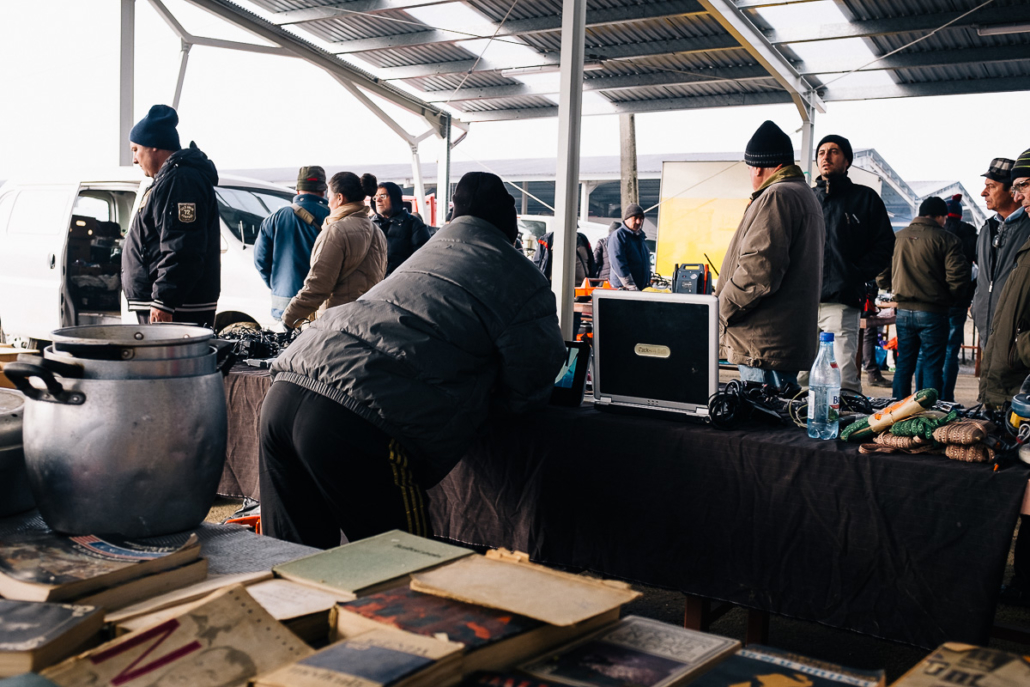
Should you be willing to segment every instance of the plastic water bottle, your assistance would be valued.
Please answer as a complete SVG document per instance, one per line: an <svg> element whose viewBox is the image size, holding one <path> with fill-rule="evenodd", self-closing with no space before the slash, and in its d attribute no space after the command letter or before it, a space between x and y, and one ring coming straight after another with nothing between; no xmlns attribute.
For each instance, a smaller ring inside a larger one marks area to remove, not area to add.
<svg viewBox="0 0 1030 687"><path fill-rule="evenodd" d="M825 440L832 440L838 436L839 426L839 402L841 383L841 374L834 357L833 347L834 337L833 333L820 333L818 354L809 376L808 415L807 425L809 437Z"/></svg>

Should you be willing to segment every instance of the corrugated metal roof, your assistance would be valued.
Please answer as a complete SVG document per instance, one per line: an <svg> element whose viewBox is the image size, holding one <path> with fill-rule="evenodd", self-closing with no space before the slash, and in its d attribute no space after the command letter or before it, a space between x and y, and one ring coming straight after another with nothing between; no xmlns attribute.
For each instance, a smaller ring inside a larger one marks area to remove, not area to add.
<svg viewBox="0 0 1030 687"><path fill-rule="evenodd" d="M475 60L476 55L457 44L442 43L413 47L404 47L378 51L359 53L354 56L380 68L384 68L430 64L468 60Z"/></svg>
<svg viewBox="0 0 1030 687"><path fill-rule="evenodd" d="M379 13L356 13L343 17L337 17L316 22L312 22L305 28L319 38L331 42L355 40L399 35L431 30L431 28L403 10L392 10Z"/></svg>
<svg viewBox="0 0 1030 687"><path fill-rule="evenodd" d="M482 112L487 111L544 108L556 107L556 103L548 98L540 96L529 96L525 97L497 99L463 101L455 106L465 112Z"/></svg>
<svg viewBox="0 0 1030 687"><path fill-rule="evenodd" d="M319 7L334 4L335 0L252 0L253 4L271 12L278 12Z"/></svg>
<svg viewBox="0 0 1030 687"><path fill-rule="evenodd" d="M464 88L476 88L506 86L518 85L520 82L504 76L497 72L475 72L467 75L459 73L420 78L408 81L414 86L426 92L451 91L460 85Z"/></svg>
<svg viewBox="0 0 1030 687"><path fill-rule="evenodd" d="M661 100L675 98L684 98L747 93L756 93L783 90L774 80L770 79L766 81L755 81L743 83L707 83L703 82L688 84L658 86L619 90L603 93L604 97L614 103L636 102L652 100Z"/></svg>

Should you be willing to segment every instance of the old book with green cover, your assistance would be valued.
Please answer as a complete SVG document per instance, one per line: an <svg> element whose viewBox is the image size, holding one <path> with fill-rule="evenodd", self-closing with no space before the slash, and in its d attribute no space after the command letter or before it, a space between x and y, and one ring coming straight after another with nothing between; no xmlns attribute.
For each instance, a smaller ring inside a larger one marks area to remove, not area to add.
<svg viewBox="0 0 1030 687"><path fill-rule="evenodd" d="M484 669L503 669L618 620L619 611L617 607L578 624L562 627L552 625L513 613L416 592L403 585L336 606L335 629L339 638L350 639L385 625L429 637L442 637L465 645L462 669L463 674Z"/></svg>
<svg viewBox="0 0 1030 687"><path fill-rule="evenodd" d="M276 621L239 585L213 593L204 603L156 625L125 635L45 670L40 674L60 687L76 687L87 685L94 687L140 687L182 685L193 687L217 687L246 684L249 679L309 656L312 650L282 625Z"/></svg>
<svg viewBox="0 0 1030 687"><path fill-rule="evenodd" d="M112 587L142 577L185 565L199 557L200 546L194 534L182 547L155 547L131 541L87 535L70 537L48 532L32 532L21 534L8 534L0 538L0 596L10 599L33 601L61 601L78 599L98 590Z"/></svg>
<svg viewBox="0 0 1030 687"><path fill-rule="evenodd" d="M750 645L716 666L696 681L691 683L692 687L725 687L729 685L780 685L794 687L839 687L844 684L853 687L883 687L885 683L885 674L883 670L870 671L847 668L836 664L820 661L778 649L756 645Z"/></svg>
<svg viewBox="0 0 1030 687"><path fill-rule="evenodd" d="M90 606L6 600L0 598L0 677L7 677L44 668L71 655L99 632L103 624L103 610Z"/></svg>
<svg viewBox="0 0 1030 687"><path fill-rule="evenodd" d="M337 687L343 685L358 687L443 687L456 684L460 679L460 644L420 636L389 628L384 628L366 633L354 639L336 643L304 659L259 678L253 683L254 687Z"/></svg>
<svg viewBox="0 0 1030 687"><path fill-rule="evenodd" d="M731 655L741 645L735 640L699 632L635 616L628 616L619 622L577 642L522 666L523 671L551 682L582 687L665 687L684 684L708 670ZM721 682L722 687L736 682Z"/></svg>
<svg viewBox="0 0 1030 687"><path fill-rule="evenodd" d="M958 643L944 643L894 683L892 687L1022 687L1030 684L1030 657L994 649Z"/></svg>
<svg viewBox="0 0 1030 687"><path fill-rule="evenodd" d="M435 567L471 554L470 550L415 536L397 529L273 567L273 572L280 577L335 593L350 593L353 598L371 593L398 583L410 573Z"/></svg>

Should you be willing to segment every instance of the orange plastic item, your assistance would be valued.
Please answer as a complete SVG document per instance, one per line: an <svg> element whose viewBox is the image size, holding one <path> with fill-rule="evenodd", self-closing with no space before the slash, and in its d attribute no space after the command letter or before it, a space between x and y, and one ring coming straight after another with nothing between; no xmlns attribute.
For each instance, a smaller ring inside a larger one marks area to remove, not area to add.
<svg viewBox="0 0 1030 687"><path fill-rule="evenodd" d="M236 524L253 528L255 533L261 535L261 518L260 514L255 516L248 516L226 520L224 524Z"/></svg>
<svg viewBox="0 0 1030 687"><path fill-rule="evenodd" d="M584 279L584 280L580 286L575 289L575 297L586 297L591 295L594 290L598 288L605 289L612 289L610 282L607 280L589 279Z"/></svg>
<svg viewBox="0 0 1030 687"><path fill-rule="evenodd" d="M898 350L898 342L897 337L893 337L883 345L883 350Z"/></svg>

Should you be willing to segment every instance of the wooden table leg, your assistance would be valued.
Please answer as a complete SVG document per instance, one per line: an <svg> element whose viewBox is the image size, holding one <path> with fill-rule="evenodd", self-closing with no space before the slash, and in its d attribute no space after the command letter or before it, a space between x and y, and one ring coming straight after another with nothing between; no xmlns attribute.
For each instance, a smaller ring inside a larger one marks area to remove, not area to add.
<svg viewBox="0 0 1030 687"><path fill-rule="evenodd" d="M768 613L754 609L748 609L747 626L744 645L756 644L767 644L769 635L769 626L770 618Z"/></svg>
<svg viewBox="0 0 1030 687"><path fill-rule="evenodd" d="M704 632L708 631L711 621L711 601L705 598L688 594L686 597L686 602L684 618L684 627L690 629Z"/></svg>

